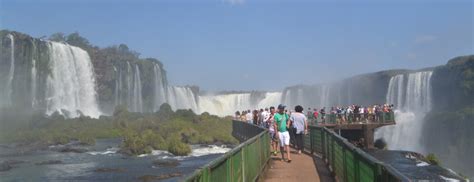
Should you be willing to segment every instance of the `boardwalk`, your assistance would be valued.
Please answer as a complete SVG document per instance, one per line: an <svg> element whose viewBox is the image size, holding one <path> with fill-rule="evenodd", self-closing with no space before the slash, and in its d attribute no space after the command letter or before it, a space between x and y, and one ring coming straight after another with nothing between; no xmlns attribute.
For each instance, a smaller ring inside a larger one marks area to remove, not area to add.
<svg viewBox="0 0 474 182"><path fill-rule="evenodd" d="M296 154L292 153L292 162L290 163L280 161L281 156L272 156L268 167L261 181L268 182L275 182L298 181L312 181L316 182L321 181L333 181L323 161L316 157L311 156L306 154Z"/></svg>

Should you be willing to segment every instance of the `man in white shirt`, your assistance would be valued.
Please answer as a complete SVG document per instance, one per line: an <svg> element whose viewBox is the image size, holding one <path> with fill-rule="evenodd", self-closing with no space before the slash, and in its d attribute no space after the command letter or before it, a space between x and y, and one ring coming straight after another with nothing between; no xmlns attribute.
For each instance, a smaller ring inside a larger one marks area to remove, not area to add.
<svg viewBox="0 0 474 182"><path fill-rule="evenodd" d="M246 119L249 124L253 124L253 120L252 122L253 118L253 115L251 111L252 110L248 110L247 114L246 115Z"/></svg>

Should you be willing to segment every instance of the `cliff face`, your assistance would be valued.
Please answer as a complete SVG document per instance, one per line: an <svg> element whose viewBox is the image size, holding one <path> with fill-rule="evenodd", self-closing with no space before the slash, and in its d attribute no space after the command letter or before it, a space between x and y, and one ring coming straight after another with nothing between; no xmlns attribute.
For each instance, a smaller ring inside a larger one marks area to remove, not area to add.
<svg viewBox="0 0 474 182"><path fill-rule="evenodd" d="M465 56L457 57L453 59L449 60L447 64L443 66L439 66L435 68L432 79L433 84L433 89L434 111L441 110L458 110L461 108L468 106L472 106L474 103L474 55L469 56Z"/></svg>
<svg viewBox="0 0 474 182"><path fill-rule="evenodd" d="M114 107L118 105L125 105L132 111L151 112L157 109L164 102L167 89L166 72L159 61L152 58L140 59L137 53L131 51L124 45L105 48L100 48L86 44L80 44L80 49L66 42L60 43L33 38L27 35L17 32L2 30L0 34L0 77L0 83L5 84L0 91L0 108L17 108L27 110L44 110L51 105L51 94L62 92L72 92L76 89L80 90L87 86L93 87L101 113L108 114L112 113ZM60 72L67 68L53 66L56 59L60 65L65 61L72 60L71 65L90 64L93 71L90 82L84 81L83 71L87 71L80 67L65 75L55 75L54 68L58 68ZM70 80L62 80L62 90L49 88L58 84L53 80L70 75L77 75ZM84 50L88 53L83 57L78 57ZM76 81L83 84L77 84L67 85ZM73 112L79 108L75 107L68 112ZM65 98L70 97L65 94ZM78 96L82 96L79 92Z"/></svg>
<svg viewBox="0 0 474 182"><path fill-rule="evenodd" d="M474 149L474 134L472 131L474 127L474 55L458 57L450 60L446 65L435 68L432 78L433 102L433 109L429 112L425 118L426 121L422 131L422 143L428 151L432 152L438 155L444 165L449 167L470 177L474 177L474 159L471 154Z"/></svg>

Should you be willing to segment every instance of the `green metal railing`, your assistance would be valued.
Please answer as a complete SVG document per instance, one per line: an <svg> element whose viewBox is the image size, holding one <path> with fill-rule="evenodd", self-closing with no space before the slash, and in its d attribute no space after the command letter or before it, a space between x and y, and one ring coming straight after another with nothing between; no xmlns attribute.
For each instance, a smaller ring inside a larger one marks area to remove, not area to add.
<svg viewBox="0 0 474 182"><path fill-rule="evenodd" d="M222 182L227 181L231 182L250 181L256 181L256 180L262 172L270 157L270 139L268 131L251 124L239 121L233 121L233 135L240 140L242 143L222 156L214 160L210 163L197 170L185 180L188 181L211 182Z"/></svg>
<svg viewBox="0 0 474 182"><path fill-rule="evenodd" d="M397 171L390 166L383 163L356 147L345 139L329 129L317 126L310 126L310 132L305 138L305 148L309 150L312 153L319 154L327 163L334 173L338 181L349 182L357 182L382 181L386 182L397 181L411 181L406 177Z"/></svg>

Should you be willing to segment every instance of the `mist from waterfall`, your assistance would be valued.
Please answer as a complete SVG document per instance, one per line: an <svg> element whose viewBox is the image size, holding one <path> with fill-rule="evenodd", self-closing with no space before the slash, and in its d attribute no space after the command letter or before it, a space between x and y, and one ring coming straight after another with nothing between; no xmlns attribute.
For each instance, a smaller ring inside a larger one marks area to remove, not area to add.
<svg viewBox="0 0 474 182"><path fill-rule="evenodd" d="M99 117L101 113L96 100L95 81L92 64L89 56L87 52L77 47L71 46L62 43L50 42L48 44L51 58L49 65L51 72L47 79L47 88L46 92L47 98L47 114L51 114L56 111L70 117L75 117L79 116L78 110L85 115L93 117ZM69 113L64 113L63 111L67 111Z"/></svg>
<svg viewBox="0 0 474 182"><path fill-rule="evenodd" d="M377 130L375 134L375 138L384 138L388 144L388 148L392 150L410 150L422 153L426 152L421 142L422 128L424 124L424 117L431 109L431 81L432 71L424 71L422 72L410 73L405 80L405 75L399 75L393 76L390 80L386 98L388 103L393 103L396 108L395 113L396 125L389 126L385 126Z"/></svg>

